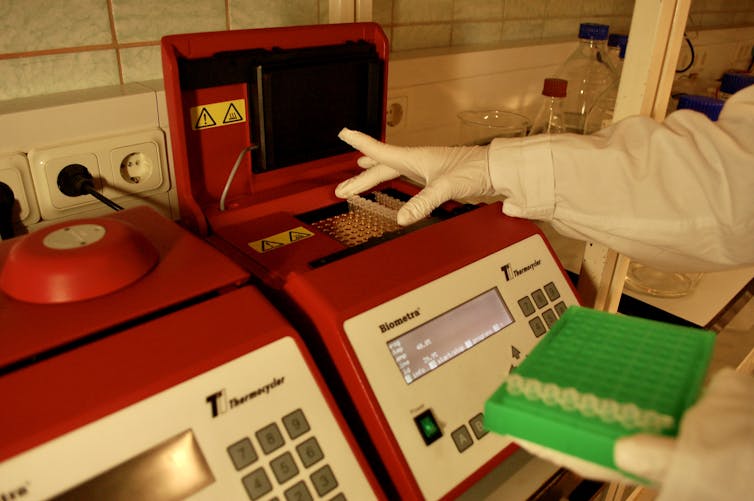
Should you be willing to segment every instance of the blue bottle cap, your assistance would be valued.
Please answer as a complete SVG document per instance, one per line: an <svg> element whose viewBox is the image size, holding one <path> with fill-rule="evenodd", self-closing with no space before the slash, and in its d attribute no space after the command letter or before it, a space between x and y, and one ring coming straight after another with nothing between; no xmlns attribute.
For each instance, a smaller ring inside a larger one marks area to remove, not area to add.
<svg viewBox="0 0 754 501"><path fill-rule="evenodd" d="M754 75L742 73L725 73L722 78L721 82L720 91L729 94L733 94L740 90L753 84L754 84Z"/></svg>
<svg viewBox="0 0 754 501"><path fill-rule="evenodd" d="M608 25L592 23L581 23L579 31L579 38L583 39L600 40L606 40L608 37L609 27Z"/></svg>
<svg viewBox="0 0 754 501"><path fill-rule="evenodd" d="M710 120L715 121L718 119L719 114L723 107L725 101L707 96L695 95L689 95L685 94L680 96L677 109L690 109L705 114Z"/></svg>
<svg viewBox="0 0 754 501"><path fill-rule="evenodd" d="M618 47L620 51L619 56L622 60L624 58L628 40L628 35L613 33L609 35L607 45L611 47Z"/></svg>

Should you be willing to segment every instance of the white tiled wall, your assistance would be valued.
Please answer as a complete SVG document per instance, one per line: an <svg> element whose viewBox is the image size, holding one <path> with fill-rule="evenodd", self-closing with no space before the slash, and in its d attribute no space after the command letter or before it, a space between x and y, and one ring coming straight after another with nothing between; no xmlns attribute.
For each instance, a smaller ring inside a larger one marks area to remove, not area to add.
<svg viewBox="0 0 754 501"><path fill-rule="evenodd" d="M389 74L389 98L404 97L407 104L404 115L405 123L398 129L387 128L387 142L402 145L443 144L449 145L463 142L461 123L456 114L464 110L500 109L522 113L532 119L539 102L543 78L552 75L575 47L575 41L442 54L400 53L392 55ZM676 78L687 78L691 75L698 75L713 82L729 69L746 69L751 61L751 51L754 44L754 26L743 28L688 31L697 56L694 66Z"/></svg>
<svg viewBox="0 0 754 501"><path fill-rule="evenodd" d="M374 19L382 24L391 39L393 51L476 45L487 45L519 41L542 41L575 37L580 22L598 22L610 25L613 32L626 32L630 25L630 19L635 0L373 0ZM754 24L754 3L750 0L727 1L723 0L692 0L689 27L693 29L742 26Z"/></svg>
<svg viewBox="0 0 754 501"><path fill-rule="evenodd" d="M120 0L112 0L112 11L115 27L115 35L119 43L124 44L154 41L165 35L186 32L209 31L226 29L225 5L223 0L206 0L202 2L187 2L180 0L162 0L158 2L151 2Z"/></svg>
<svg viewBox="0 0 754 501"><path fill-rule="evenodd" d="M159 38L167 34L217 30L325 23L329 18L329 0L14 0L0 0L0 100L161 78ZM609 24L614 32L628 30L634 0L372 0L373 18L383 26L390 39L395 53L424 49L467 49L471 47L569 40L575 37L580 21L597 21ZM754 0L693 0L689 25L691 29L754 25Z"/></svg>
<svg viewBox="0 0 754 501"><path fill-rule="evenodd" d="M0 101L16 98L162 78L159 41L163 35L180 33L321 23L328 20L329 0L288 0L281 2L261 0L0 0Z"/></svg>
<svg viewBox="0 0 754 501"><path fill-rule="evenodd" d="M560 43L459 53L453 54L406 58L394 57L390 65L388 97L405 97L407 104L405 123L398 134L388 127L387 138L390 143L405 145L434 144L456 144L461 142L461 123L456 114L463 110L499 109L528 113L531 108L536 105L543 78L551 74L574 48L575 42Z"/></svg>
<svg viewBox="0 0 754 501"><path fill-rule="evenodd" d="M469 109L506 109L523 113L531 117L540 97L542 78L552 74L575 46L575 41L567 41L429 55L397 52L392 55L389 70L388 93L390 98L402 97L407 106L399 133L388 127L387 142L400 145L457 144L463 141L457 112ZM26 154L31 150L125 133L138 129L161 128L167 133L167 119L160 79L149 82L91 88L75 92L11 100L0 103L0 154ZM745 67L749 64L751 49L754 44L754 27L723 30L689 31L699 57L692 71L714 79L727 69ZM151 62L149 48L136 46L121 50L124 72L138 79L149 77L138 68ZM173 183L168 192L158 194L147 202L173 217L178 214ZM49 54L48 58L84 58L107 51L93 51L67 54ZM54 221L40 220L27 224L28 230ZM169 137L166 133L168 155L170 154ZM29 203L36 203L29 195Z"/></svg>
<svg viewBox="0 0 754 501"><path fill-rule="evenodd" d="M92 162L86 168L98 169L91 173L101 181L105 173L114 172L111 157L116 150L127 148L142 148L143 144L152 143L155 153L153 185L143 185L129 194L123 191L116 178L110 176L108 196L124 207L146 204L169 217L178 218L178 205L171 159L167 111L160 80L141 83L131 83L7 101L0 108L0 178L11 179L16 172L20 174L23 183L10 186L20 207L33 207L25 217L23 212L13 219L16 233L21 234L49 224L76 217L90 217L112 213L111 209L89 197L61 202L55 184L50 182L49 173L69 162L80 162L83 157ZM23 160L10 165L10 158ZM148 145L143 151L150 152Z"/></svg>
<svg viewBox="0 0 754 501"><path fill-rule="evenodd" d="M81 0L74 2L64 2L53 0L3 0L0 19L2 24L0 31L0 54L20 53L84 46L92 46L105 45L111 43L111 31L106 3L99 0Z"/></svg>

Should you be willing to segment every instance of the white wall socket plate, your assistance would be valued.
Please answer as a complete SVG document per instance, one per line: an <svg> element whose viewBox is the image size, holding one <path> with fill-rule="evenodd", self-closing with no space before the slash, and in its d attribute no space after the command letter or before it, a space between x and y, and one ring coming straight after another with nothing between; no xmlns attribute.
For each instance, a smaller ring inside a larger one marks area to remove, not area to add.
<svg viewBox="0 0 754 501"><path fill-rule="evenodd" d="M62 210L80 205L89 197L71 197L64 194L57 188L57 178L59 173L64 167L74 164L79 164L85 166L91 174L97 190L101 192L101 176L99 164L97 157L94 153L81 153L65 154L56 152L55 155L45 160L43 173L44 177L44 183L40 183L35 177L35 181L39 187L44 185L48 187L49 202L56 209ZM44 199L45 193L40 193L40 199Z"/></svg>
<svg viewBox="0 0 754 501"><path fill-rule="evenodd" d="M396 133L406 128L408 101L407 96L397 96L395 97L388 97L386 109L386 123L391 132Z"/></svg>
<svg viewBox="0 0 754 501"><path fill-rule="evenodd" d="M21 226L27 226L38 221L40 214L35 195L34 188L26 156L20 153L13 153L0 156L0 181L9 186L13 191L17 205L14 210L13 218L14 226L17 228Z"/></svg>
<svg viewBox="0 0 754 501"><path fill-rule="evenodd" d="M28 153L29 163L36 188L41 215L44 220L56 219L92 209L102 203L89 195L71 197L62 193L57 185L58 174L68 165L79 164L87 168L93 177L95 189L112 200L142 198L169 190L170 182L164 132L160 129L149 130L94 139L45 148L33 149Z"/></svg>

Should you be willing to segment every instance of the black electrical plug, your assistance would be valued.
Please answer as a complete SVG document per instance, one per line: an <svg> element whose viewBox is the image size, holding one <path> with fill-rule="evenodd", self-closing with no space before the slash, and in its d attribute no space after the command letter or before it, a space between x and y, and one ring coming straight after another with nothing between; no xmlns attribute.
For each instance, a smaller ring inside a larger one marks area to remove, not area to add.
<svg viewBox="0 0 754 501"><path fill-rule="evenodd" d="M70 164L62 169L59 173L57 179L57 183L58 187L62 193L70 197L75 197L88 194L96 198L109 207L115 210L122 210L122 207L100 193L95 189L93 177L89 171L85 166L78 164Z"/></svg>
<svg viewBox="0 0 754 501"><path fill-rule="evenodd" d="M5 240L12 238L14 234L12 218L13 212L15 205L15 198L14 193L10 186L0 181L0 239Z"/></svg>
<svg viewBox="0 0 754 501"><path fill-rule="evenodd" d="M70 164L60 171L57 178L57 183L58 187L62 193L70 197L75 197L88 194L95 189L92 175L85 166L78 164Z"/></svg>

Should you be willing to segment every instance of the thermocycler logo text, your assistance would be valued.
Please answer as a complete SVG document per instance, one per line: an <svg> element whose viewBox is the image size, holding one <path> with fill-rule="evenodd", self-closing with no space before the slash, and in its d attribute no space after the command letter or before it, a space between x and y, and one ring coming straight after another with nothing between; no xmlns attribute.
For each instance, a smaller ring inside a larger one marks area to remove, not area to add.
<svg viewBox="0 0 754 501"><path fill-rule="evenodd" d="M380 324L379 327L382 334L406 322L411 319L418 317L420 314L419 309L409 312L403 316L394 320Z"/></svg>
<svg viewBox="0 0 754 501"><path fill-rule="evenodd" d="M271 382L248 393L242 396L228 399L225 388L219 391L206 397L206 402L210 404L212 416L214 418L242 404L246 403L259 396L264 394L268 394L271 390L284 383L284 377L274 378Z"/></svg>
<svg viewBox="0 0 754 501"><path fill-rule="evenodd" d="M507 264L501 267L501 269L504 273L507 281L509 281L541 265L542 263L539 258L528 265L521 268L512 268L510 263Z"/></svg>

